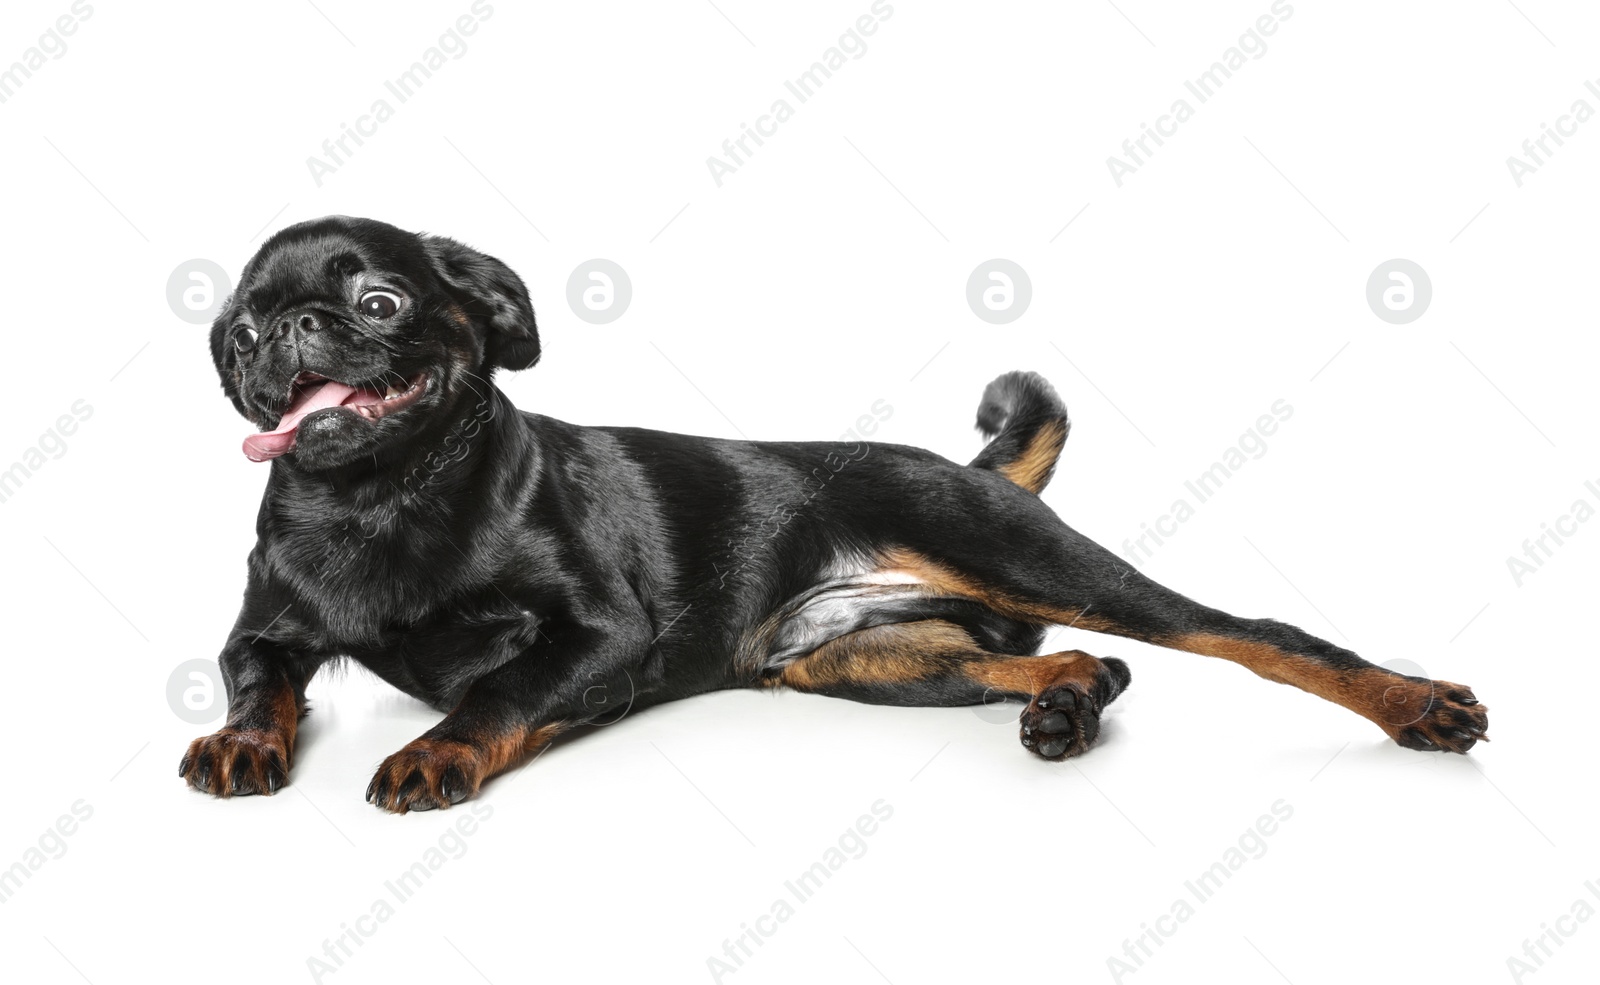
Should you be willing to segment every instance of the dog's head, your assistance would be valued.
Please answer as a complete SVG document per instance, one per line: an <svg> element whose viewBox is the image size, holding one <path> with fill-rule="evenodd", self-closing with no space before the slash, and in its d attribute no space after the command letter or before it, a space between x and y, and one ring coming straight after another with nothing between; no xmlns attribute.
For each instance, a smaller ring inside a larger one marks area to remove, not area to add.
<svg viewBox="0 0 1600 985"><path fill-rule="evenodd" d="M225 391L239 412L264 432L246 438L245 453L258 462L292 453L295 464L310 471L335 467L393 448L466 404L486 399L494 369L526 369L538 360L540 349L530 298L521 279L502 262L447 238L414 234L368 218L328 217L287 227L269 239L243 269L238 288L212 325L210 348Z"/></svg>

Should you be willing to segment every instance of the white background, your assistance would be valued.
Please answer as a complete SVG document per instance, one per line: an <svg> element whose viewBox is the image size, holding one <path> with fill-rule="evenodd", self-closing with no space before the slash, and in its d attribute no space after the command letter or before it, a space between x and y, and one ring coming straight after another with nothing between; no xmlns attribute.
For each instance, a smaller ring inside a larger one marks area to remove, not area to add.
<svg viewBox="0 0 1600 985"><path fill-rule="evenodd" d="M0 867L16 862L78 800L94 812L0 909L8 981L294 981L467 811L390 817L361 800L371 769L438 717L362 672L316 681L291 786L277 797L216 801L184 789L175 766L195 726L168 708L167 678L184 660L213 658L235 615L265 469L238 451L247 426L221 398L201 327L176 318L164 294L172 270L198 256L235 273L272 228L332 212L455 236L505 259L529 281L546 346L540 367L499 381L520 405L569 420L776 439L836 437L880 399L894 411L875 438L927 446L963 462L980 447L970 419L984 383L1013 367L1043 371L1070 404L1075 427L1047 501L1078 529L1120 550L1280 398L1294 415L1144 566L1156 579L1214 606L1293 622L1378 661L1405 660L1473 688L1492 710L1492 741L1466 758L1401 750L1352 714L1224 663L1078 632L1060 641L1130 660L1135 682L1107 714L1103 744L1071 764L1042 764L1018 746L1014 723L964 709L883 709L799 694L721 693L642 713L557 750L483 791L493 816L325 981L713 981L707 964L880 798L894 816L725 982L1114 981L1108 963L1280 799L1293 816L1125 982L1515 981L1506 962L1600 881L1592 808L1593 593L1600 524L1588 523L1517 585L1506 560L1593 491L1595 209L1600 119L1586 124L1518 188L1505 162L1600 79L1599 14L1575 2L1298 3L1267 45L1119 188L1105 165L1267 10L1269 2L895 5L866 46L719 188L705 165L869 8L867 2L495 6L468 43L319 187L306 165L470 7L466 0L388 5L322 0L253 13L219 4L95 5L66 46L0 105L6 372L0 467L21 459L78 399L94 413L0 508L6 631ZM564 301L568 274L593 256L621 263L634 283L632 307L607 327L580 322ZM1033 303L1012 325L988 326L965 306L967 275L994 256L1030 272ZM1369 272L1397 256L1430 272L1432 307L1408 326L1381 322L1364 301ZM1526 982L1591 982L1600 958L1600 920L1562 921L1572 935ZM24 53L69 4L14 0L0 14L0 65Z"/></svg>

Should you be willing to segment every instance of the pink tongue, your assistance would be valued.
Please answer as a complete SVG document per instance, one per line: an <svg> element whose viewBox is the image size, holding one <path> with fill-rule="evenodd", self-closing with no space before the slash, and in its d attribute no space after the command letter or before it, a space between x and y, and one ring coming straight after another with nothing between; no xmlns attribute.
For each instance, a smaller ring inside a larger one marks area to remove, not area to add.
<svg viewBox="0 0 1600 985"><path fill-rule="evenodd" d="M260 462L281 456L294 449L296 429L301 419L314 412L342 404L359 391L342 383L328 381L304 391L296 402L285 411L277 428L272 431L250 435L243 441L243 451L250 460Z"/></svg>

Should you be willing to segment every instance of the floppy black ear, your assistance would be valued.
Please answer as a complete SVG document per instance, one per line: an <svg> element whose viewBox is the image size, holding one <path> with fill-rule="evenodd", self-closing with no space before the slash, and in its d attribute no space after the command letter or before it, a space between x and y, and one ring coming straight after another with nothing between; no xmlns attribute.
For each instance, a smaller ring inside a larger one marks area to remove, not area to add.
<svg viewBox="0 0 1600 985"><path fill-rule="evenodd" d="M224 393L242 416L250 417L240 397L239 355L232 339L235 313L232 296L225 301L210 330L209 342L211 353Z"/></svg>
<svg viewBox="0 0 1600 985"><path fill-rule="evenodd" d="M541 353L534 314L526 287L518 275L501 261L446 237L426 236L423 241L438 274L451 290L468 315L486 329L485 365L512 370L526 369L536 363Z"/></svg>

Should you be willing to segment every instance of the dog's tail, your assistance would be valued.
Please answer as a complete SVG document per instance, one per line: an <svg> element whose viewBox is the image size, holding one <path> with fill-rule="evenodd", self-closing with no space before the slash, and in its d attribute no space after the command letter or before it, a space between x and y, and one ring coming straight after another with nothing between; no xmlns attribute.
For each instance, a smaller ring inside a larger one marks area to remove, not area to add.
<svg viewBox="0 0 1600 985"><path fill-rule="evenodd" d="M1066 406L1049 383L1037 373L1016 371L1001 375L986 387L977 414L976 426L989 441L970 466L996 471L1031 493L1040 494L1051 477L1070 428Z"/></svg>

